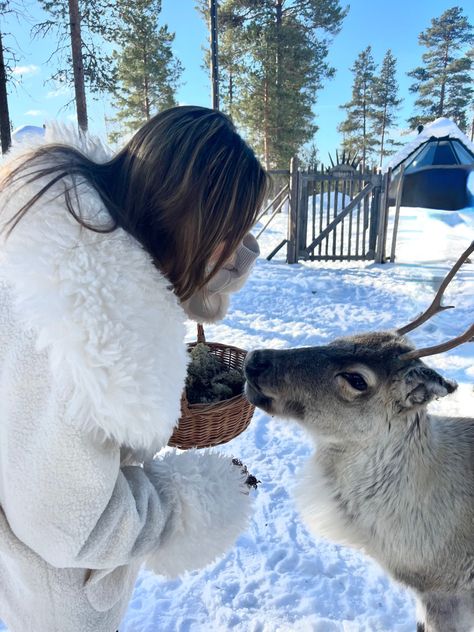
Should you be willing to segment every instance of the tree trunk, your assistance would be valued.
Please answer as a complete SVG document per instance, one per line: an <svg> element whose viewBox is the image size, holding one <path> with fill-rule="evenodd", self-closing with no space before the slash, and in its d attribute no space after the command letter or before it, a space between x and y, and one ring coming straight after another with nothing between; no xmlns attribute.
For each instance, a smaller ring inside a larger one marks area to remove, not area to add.
<svg viewBox="0 0 474 632"><path fill-rule="evenodd" d="M445 91L446 82L444 78L443 81L441 85L440 100L438 108L437 116L438 118L443 116L444 109Z"/></svg>
<svg viewBox="0 0 474 632"><path fill-rule="evenodd" d="M380 155L380 160L379 164L380 170L382 167L383 160L384 154L384 142L385 138L386 118L387 106L385 103L382 124L381 142Z"/></svg>
<svg viewBox="0 0 474 632"><path fill-rule="evenodd" d="M364 92L363 111L363 143L362 162L363 170L365 171L367 149L366 144L367 127L366 98L366 92Z"/></svg>
<svg viewBox="0 0 474 632"><path fill-rule="evenodd" d="M440 95L440 99L437 116L442 117L444 113L444 107L446 88L446 83L447 79L446 72L447 62L448 64L449 45L446 45L445 53L443 63L443 71L441 89Z"/></svg>
<svg viewBox="0 0 474 632"><path fill-rule="evenodd" d="M269 79L265 78L264 83L264 136L263 140L264 148L264 163L267 170L270 168L269 143L269 107L268 80Z"/></svg>
<svg viewBox="0 0 474 632"><path fill-rule="evenodd" d="M282 12L283 14L282 0L276 0L276 100L275 107L276 121L275 138L276 146L280 148L281 128L281 106L282 62L281 42L282 20Z"/></svg>
<svg viewBox="0 0 474 632"><path fill-rule="evenodd" d="M144 110L145 118L147 122L150 120L150 109L149 86L149 80L147 64L147 52L145 48L144 53L143 61L144 65L144 86L143 84L144 92Z"/></svg>
<svg viewBox="0 0 474 632"><path fill-rule="evenodd" d="M69 10L70 24L71 44L73 68L75 95L77 116L79 128L83 131L87 131L88 125L83 63L82 54L81 21L78 4L78 0L69 0Z"/></svg>
<svg viewBox="0 0 474 632"><path fill-rule="evenodd" d="M4 60L4 54L1 31L0 34L0 127L1 145L2 153L6 153L11 145L11 137L7 90L7 81L6 70Z"/></svg>
<svg viewBox="0 0 474 632"><path fill-rule="evenodd" d="M144 100L145 118L147 122L150 120L150 111L149 90L149 86L148 75L145 75L144 82Z"/></svg>
<svg viewBox="0 0 474 632"><path fill-rule="evenodd" d="M210 59L211 83L212 105L213 109L219 110L219 81L218 58L218 37L217 14L217 0L209 0L210 33L211 55Z"/></svg>

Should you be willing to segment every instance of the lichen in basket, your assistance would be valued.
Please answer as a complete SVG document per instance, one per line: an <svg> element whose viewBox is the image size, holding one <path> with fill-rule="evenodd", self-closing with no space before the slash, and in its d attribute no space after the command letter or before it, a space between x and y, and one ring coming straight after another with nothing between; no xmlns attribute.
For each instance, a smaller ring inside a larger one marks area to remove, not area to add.
<svg viewBox="0 0 474 632"><path fill-rule="evenodd" d="M229 399L243 392L244 380L242 372L238 369L229 367L212 354L210 348L205 343L197 343L190 352L191 359L186 380L186 396L189 404L210 403L217 402Z"/></svg>

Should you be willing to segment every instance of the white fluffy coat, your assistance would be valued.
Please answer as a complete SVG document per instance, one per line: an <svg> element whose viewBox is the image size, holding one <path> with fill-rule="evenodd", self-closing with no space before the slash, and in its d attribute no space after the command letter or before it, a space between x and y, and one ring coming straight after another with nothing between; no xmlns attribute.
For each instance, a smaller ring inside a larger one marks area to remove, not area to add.
<svg viewBox="0 0 474 632"><path fill-rule="evenodd" d="M144 562L159 573L174 575L205 565L223 553L246 527L250 506L241 472L228 459L212 453L166 453L150 459L166 445L180 414L180 397L186 373L185 315L166 279L158 272L141 246L121 229L105 235L82 229L65 208L62 184L58 185L28 212L6 241L2 237L0 270L0 616L12 632L115 632L128 602L139 567ZM0 223L1 227L45 182L40 181L0 195ZM81 215L97 224L107 225L110 219L94 189L82 182L79 195ZM59 140L76 146L94 160L106 160L106 149L62 129ZM45 142L58 140L55 130Z"/></svg>

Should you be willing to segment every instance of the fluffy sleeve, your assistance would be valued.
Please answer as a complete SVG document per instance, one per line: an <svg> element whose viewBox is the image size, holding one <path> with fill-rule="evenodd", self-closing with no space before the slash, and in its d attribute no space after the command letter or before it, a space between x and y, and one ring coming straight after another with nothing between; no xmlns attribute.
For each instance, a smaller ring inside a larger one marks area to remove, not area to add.
<svg viewBox="0 0 474 632"><path fill-rule="evenodd" d="M228 458L212 453L177 453L172 451L141 466L120 466L119 448L109 444L97 444L92 436L79 433L69 424L49 423L47 427L38 422L36 430L13 425L11 434L2 429L2 492L1 504L11 528L16 537L51 565L61 568L111 569L148 558L150 567L159 573L175 576L184 571L199 568L211 562L226 551L246 527L251 505L244 474Z"/></svg>

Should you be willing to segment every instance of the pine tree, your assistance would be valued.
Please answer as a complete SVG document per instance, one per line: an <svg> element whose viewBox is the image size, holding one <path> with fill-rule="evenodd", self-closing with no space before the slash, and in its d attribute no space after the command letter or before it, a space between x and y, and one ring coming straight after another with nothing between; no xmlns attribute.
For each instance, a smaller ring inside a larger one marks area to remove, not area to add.
<svg viewBox="0 0 474 632"><path fill-rule="evenodd" d="M3 33L4 29L3 18L0 23L0 137L2 153L6 153L11 145L11 138L10 121L8 101L8 66L6 60L6 49L4 45L4 37ZM8 8L8 2L0 2L0 15L2 18L6 15Z"/></svg>
<svg viewBox="0 0 474 632"><path fill-rule="evenodd" d="M326 62L330 37L337 33L347 12L340 7L338 0L221 0L218 15L220 70L221 76L220 92L223 109L229 113L240 126L263 159L267 167L286 167L290 159L315 133L313 108L317 92L328 78L332 77L335 71ZM206 0L198 0L200 11L206 16Z"/></svg>
<svg viewBox="0 0 474 632"><path fill-rule="evenodd" d="M396 147L401 145L388 137L389 130L394 124L396 120L396 113L402 101L398 96L398 84L396 78L396 59L389 48L384 57L380 73L374 80L374 93L373 131L377 136L377 140L379 147L379 165L381 168L384 157L394 153Z"/></svg>
<svg viewBox="0 0 474 632"><path fill-rule="evenodd" d="M9 0L0 0L0 140L1 152L5 153L9 150L12 140L11 136L12 126L10 118L8 99L9 87L15 81L12 73L13 65L18 62L17 51L17 47L13 48L8 42L10 34L9 31L9 20L12 18L16 20L28 18L27 7L19 0L12 2Z"/></svg>
<svg viewBox="0 0 474 632"><path fill-rule="evenodd" d="M473 27L465 16L461 7L457 6L447 10L438 18L432 19L431 26L419 35L419 43L428 49L422 56L424 63L407 74L416 81L410 87L411 92L419 95L415 103L415 113L408 121L411 127L426 123L438 117L445 116L451 118L464 130L468 128L467 111L472 105L474 93L471 73L473 66L473 61L466 49L474 43Z"/></svg>
<svg viewBox="0 0 474 632"><path fill-rule="evenodd" d="M83 130L87 129L86 87L93 93L99 93L112 88L114 81L112 58L104 49L104 42L113 39L116 18L113 3L109 0L38 0L50 18L34 26L32 32L35 37L42 37L55 32L57 39L57 47L50 57L56 59L57 69L49 79L74 88L78 124ZM69 46L63 42L70 42Z"/></svg>
<svg viewBox="0 0 474 632"><path fill-rule="evenodd" d="M242 79L245 75L245 53L236 34L243 21L233 14L233 9L223 8L221 2L218 2L218 46L219 98L222 110L236 120L236 96L242 83ZM210 30L210 19L209 0L196 0L196 8ZM210 70L210 47L204 47L204 67Z"/></svg>
<svg viewBox="0 0 474 632"><path fill-rule="evenodd" d="M77 118L79 127L82 131L87 131L88 125L84 70L83 59L83 49L81 31L81 13L80 15L78 0L69 0L70 33L71 39L71 56L73 72Z"/></svg>
<svg viewBox="0 0 474 632"><path fill-rule="evenodd" d="M319 157L318 159L319 152L315 141L313 140L310 144L306 145L302 150L299 156L300 165L305 169L311 171L315 171L320 162Z"/></svg>
<svg viewBox="0 0 474 632"><path fill-rule="evenodd" d="M315 93L322 82L322 75L329 75L333 72L324 62L316 63L309 44L295 14L290 13L278 18L269 12L247 25L248 50L253 44L252 63L245 75L245 81L238 94L234 111L238 123L247 128L249 139L263 157L266 167L287 167L291 158L316 133L312 108Z"/></svg>
<svg viewBox="0 0 474 632"><path fill-rule="evenodd" d="M370 45L364 50L360 53L350 70L354 75L351 101L339 107L346 109L346 119L339 125L338 129L343 135L343 148L347 151L360 157L363 169L373 154L378 141L372 126L375 116L376 109L374 104L375 100L376 68Z"/></svg>
<svg viewBox="0 0 474 632"><path fill-rule="evenodd" d="M137 129L153 115L159 111L176 104L175 93L182 71L181 63L173 56L172 45L174 38L174 33L169 32L168 27L159 25L159 17L161 10L161 0L119 0L117 6L121 22L117 32L117 39L122 49L114 54L117 65L117 86L114 92L114 104L118 111L115 119L128 134ZM114 131L109 138L114 141L124 134Z"/></svg>

